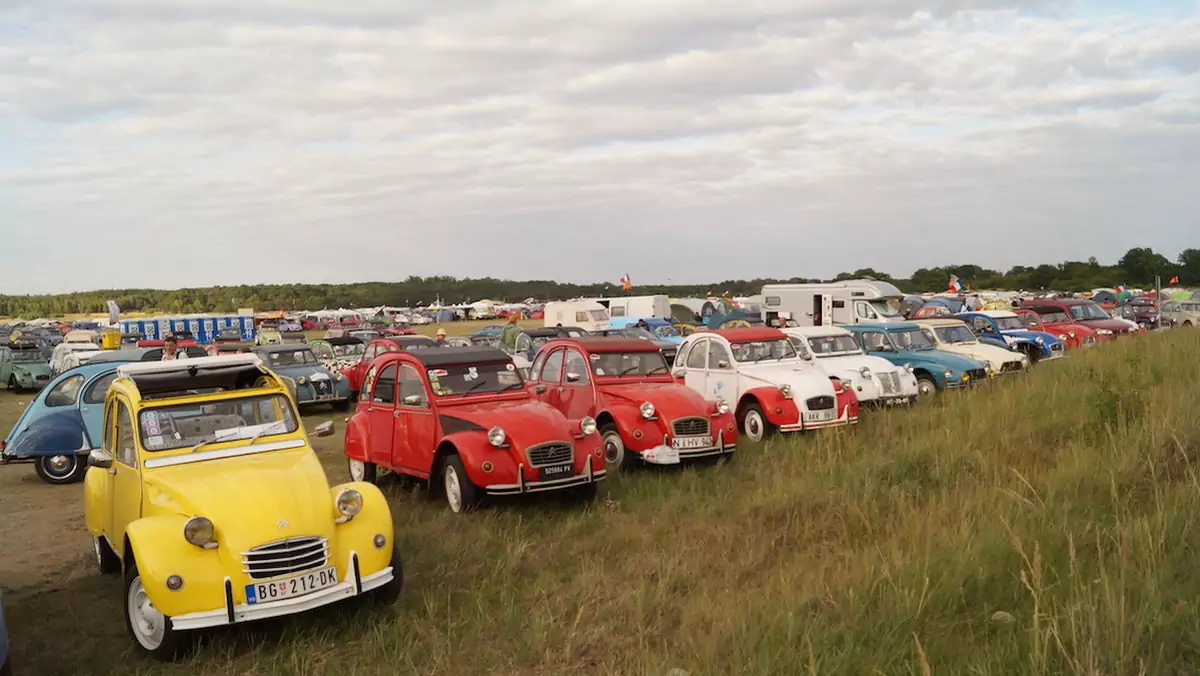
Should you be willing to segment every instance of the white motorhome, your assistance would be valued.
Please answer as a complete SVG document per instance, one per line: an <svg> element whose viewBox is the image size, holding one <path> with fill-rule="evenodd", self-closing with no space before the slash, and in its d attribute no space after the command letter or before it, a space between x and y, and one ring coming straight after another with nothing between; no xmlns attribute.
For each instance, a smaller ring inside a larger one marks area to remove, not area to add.
<svg viewBox="0 0 1200 676"><path fill-rule="evenodd" d="M589 332L601 331L608 328L609 320L608 308L592 298L583 300L557 301L547 303L544 307L544 327L551 327L561 326L566 327L578 327Z"/></svg>
<svg viewBox="0 0 1200 676"><path fill-rule="evenodd" d="M898 308L904 294L891 283L867 279L858 279L839 282L812 284L767 284L762 289L762 314L764 322L772 326L778 321L792 320L799 326L893 322L905 321Z"/></svg>
<svg viewBox="0 0 1200 676"><path fill-rule="evenodd" d="M610 317L660 318L668 320L671 316L671 303L669 297L663 293L658 295L626 296L594 299L608 309Z"/></svg>

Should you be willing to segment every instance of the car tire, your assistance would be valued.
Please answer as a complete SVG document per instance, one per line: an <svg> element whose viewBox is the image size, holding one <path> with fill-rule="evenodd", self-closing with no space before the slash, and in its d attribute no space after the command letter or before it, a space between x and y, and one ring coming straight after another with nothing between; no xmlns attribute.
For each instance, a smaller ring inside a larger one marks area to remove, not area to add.
<svg viewBox="0 0 1200 676"><path fill-rule="evenodd" d="M351 403L349 399L344 400L332 402L331 406L335 411L344 412L349 410Z"/></svg>
<svg viewBox="0 0 1200 676"><path fill-rule="evenodd" d="M471 511L479 504L480 498L479 490L470 480L461 459L457 454L444 457L440 476L442 480L442 490L448 506L453 513L463 513Z"/></svg>
<svg viewBox="0 0 1200 676"><path fill-rule="evenodd" d="M88 467L82 456L71 453L58 455L38 457L35 461L35 471L39 478L46 483L53 485L60 485L81 482L84 478Z"/></svg>
<svg viewBox="0 0 1200 676"><path fill-rule="evenodd" d="M350 476L353 481L361 481L374 484L377 478L377 466L373 463L362 461L351 458L348 461L348 468Z"/></svg>
<svg viewBox="0 0 1200 676"><path fill-rule="evenodd" d="M8 389L12 392L19 394L23 392L23 390L16 380L15 376L10 376L8 383Z"/></svg>
<svg viewBox="0 0 1200 676"><path fill-rule="evenodd" d="M398 545L393 536L392 552L389 564L393 570L393 579L379 588L372 590L371 595L372 601L383 605L394 605L398 600L402 591L404 579L402 560Z"/></svg>
<svg viewBox="0 0 1200 676"><path fill-rule="evenodd" d="M599 428L605 460L605 468L612 472L616 472L629 467L627 460L628 453L615 423L609 422Z"/></svg>
<svg viewBox="0 0 1200 676"><path fill-rule="evenodd" d="M125 617L127 630L140 652L159 660L170 661L179 656L185 647L185 635L173 629L170 618L156 610L146 595L136 563L132 561L125 572Z"/></svg>
<svg viewBox="0 0 1200 676"><path fill-rule="evenodd" d="M107 541L104 537L97 536L93 538L93 547L98 568L101 574L109 575L118 573L121 569L121 561L112 550Z"/></svg>
<svg viewBox="0 0 1200 676"><path fill-rule="evenodd" d="M583 502L590 503L595 501L598 495L598 483L594 481L580 486L577 490L577 495Z"/></svg>
<svg viewBox="0 0 1200 676"><path fill-rule="evenodd" d="M750 402L743 405L739 410L737 416L737 421L739 429L739 434L754 442L763 442L775 433L775 426L767 420L760 405L755 402Z"/></svg>
<svg viewBox="0 0 1200 676"><path fill-rule="evenodd" d="M934 395L938 392L936 384L933 378L925 375L917 375L918 398Z"/></svg>

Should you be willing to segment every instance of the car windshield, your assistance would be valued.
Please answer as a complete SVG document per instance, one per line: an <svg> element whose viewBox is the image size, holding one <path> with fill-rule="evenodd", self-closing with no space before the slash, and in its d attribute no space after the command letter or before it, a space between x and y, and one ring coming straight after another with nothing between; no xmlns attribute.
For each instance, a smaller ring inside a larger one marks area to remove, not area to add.
<svg viewBox="0 0 1200 676"><path fill-rule="evenodd" d="M365 344L361 343L351 343L353 344L335 345L332 346L333 354L336 356L360 356L365 350Z"/></svg>
<svg viewBox="0 0 1200 676"><path fill-rule="evenodd" d="M674 326L668 326L659 326L654 328L654 333L660 338L667 338L680 337L681 335L679 329Z"/></svg>
<svg viewBox="0 0 1200 676"><path fill-rule="evenodd" d="M590 355L591 366L595 376L634 377L668 373L669 369L664 358L660 352L631 352L627 353L594 353Z"/></svg>
<svg viewBox="0 0 1200 676"><path fill-rule="evenodd" d="M1036 314L1028 313L1023 313L1017 316L1024 322L1024 328L1034 330L1042 330L1042 325Z"/></svg>
<svg viewBox="0 0 1200 676"><path fill-rule="evenodd" d="M896 306L890 301L877 299L869 301L870 305L880 317L898 317L900 314Z"/></svg>
<svg viewBox="0 0 1200 676"><path fill-rule="evenodd" d="M808 338L808 343L814 353L818 358L851 354L860 354L861 350L852 336L817 336Z"/></svg>
<svg viewBox="0 0 1200 676"><path fill-rule="evenodd" d="M631 338L650 340L655 340L656 336L647 329L639 327L628 327L620 330L619 335Z"/></svg>
<svg viewBox="0 0 1200 676"><path fill-rule="evenodd" d="M731 344L732 355L737 362L752 363L768 360L777 360L797 358L797 353L789 341L784 338L775 340L744 342Z"/></svg>
<svg viewBox="0 0 1200 676"><path fill-rule="evenodd" d="M1001 331L1014 330L1022 330L1026 328L1024 324L1019 317L995 317L991 319Z"/></svg>
<svg viewBox="0 0 1200 676"><path fill-rule="evenodd" d="M306 347L302 349L275 351L270 353L270 362L272 366L287 366L303 364L316 364L316 359L311 349Z"/></svg>
<svg viewBox="0 0 1200 676"><path fill-rule="evenodd" d="M1111 319L1110 315L1094 303L1077 304L1069 306L1069 310L1073 318L1077 320L1090 320Z"/></svg>
<svg viewBox="0 0 1200 676"><path fill-rule="evenodd" d="M264 437L295 432L298 424L290 402L284 395L267 395L153 408L141 411L138 417L139 432L143 447L150 452L163 451L191 447L200 451L204 445L239 440L255 440Z"/></svg>
<svg viewBox="0 0 1200 676"><path fill-rule="evenodd" d="M509 390L519 390L525 385L515 366L510 362L480 364L449 366L441 368L434 368L427 371L432 389L439 396L447 396L497 392Z"/></svg>
<svg viewBox="0 0 1200 676"><path fill-rule="evenodd" d="M936 327L935 330L938 338L943 342L953 344L969 344L976 343L977 339L973 332L966 326L958 326Z"/></svg>
<svg viewBox="0 0 1200 676"><path fill-rule="evenodd" d="M1179 306L1180 311L1185 311L1196 312L1200 311L1200 303L1193 304L1191 303L1184 303Z"/></svg>
<svg viewBox="0 0 1200 676"><path fill-rule="evenodd" d="M925 333L919 329L909 329L888 332L888 335L895 349L900 350L910 349L911 350L931 350L935 348L935 345Z"/></svg>
<svg viewBox="0 0 1200 676"><path fill-rule="evenodd" d="M13 362L20 362L24 363L41 362L45 361L40 350L12 350Z"/></svg>

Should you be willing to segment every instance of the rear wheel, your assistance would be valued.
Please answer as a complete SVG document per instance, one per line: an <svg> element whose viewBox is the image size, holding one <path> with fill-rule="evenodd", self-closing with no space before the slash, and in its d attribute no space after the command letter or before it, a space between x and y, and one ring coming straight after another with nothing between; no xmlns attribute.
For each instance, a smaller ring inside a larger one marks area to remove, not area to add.
<svg viewBox="0 0 1200 676"><path fill-rule="evenodd" d="M373 463L366 462L352 458L348 459L348 468L352 481L361 482L375 483L377 475L377 466Z"/></svg>
<svg viewBox="0 0 1200 676"><path fill-rule="evenodd" d="M125 617L128 631L141 651L159 660L172 660L180 654L185 646L185 636L172 628L170 618L155 608L147 593L135 563L131 562L126 573L126 590Z"/></svg>
<svg viewBox="0 0 1200 676"><path fill-rule="evenodd" d="M480 499L479 490L469 479L459 455L448 455L443 461L442 470L442 476L443 488L447 504L451 511L455 513L461 513L473 510L478 504Z"/></svg>
<svg viewBox="0 0 1200 676"><path fill-rule="evenodd" d="M760 442L772 435L775 430L774 425L767 421L760 406L755 401L744 405L739 411L737 415L740 433L751 441Z"/></svg>
<svg viewBox="0 0 1200 676"><path fill-rule="evenodd" d="M82 461L81 456L74 454L62 454L58 455L39 457L35 462L35 470L37 474L44 482L54 485L73 483L82 481L87 471L87 463Z"/></svg>
<svg viewBox="0 0 1200 676"><path fill-rule="evenodd" d="M614 472L620 470L625 463L626 450L615 423L609 422L599 429L605 456L606 469Z"/></svg>

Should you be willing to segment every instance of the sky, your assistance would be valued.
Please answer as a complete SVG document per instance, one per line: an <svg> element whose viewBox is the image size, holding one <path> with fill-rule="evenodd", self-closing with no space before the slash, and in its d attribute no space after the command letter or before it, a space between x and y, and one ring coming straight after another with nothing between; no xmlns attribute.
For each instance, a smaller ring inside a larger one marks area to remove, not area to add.
<svg viewBox="0 0 1200 676"><path fill-rule="evenodd" d="M690 283L754 277L825 277L866 267L904 276L919 268L970 262L997 269L1094 257L1111 264L1131 247L1149 247L1173 259L1183 248L1200 246L1200 0L507 0L0 0L0 293L43 293L109 288L401 280L411 275L538 279Z"/></svg>

